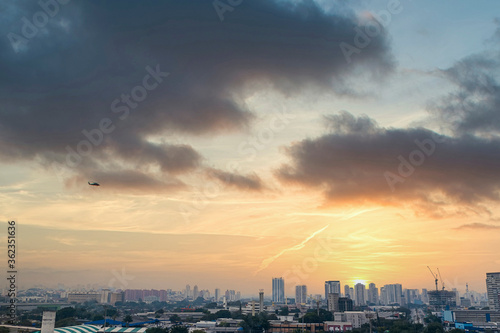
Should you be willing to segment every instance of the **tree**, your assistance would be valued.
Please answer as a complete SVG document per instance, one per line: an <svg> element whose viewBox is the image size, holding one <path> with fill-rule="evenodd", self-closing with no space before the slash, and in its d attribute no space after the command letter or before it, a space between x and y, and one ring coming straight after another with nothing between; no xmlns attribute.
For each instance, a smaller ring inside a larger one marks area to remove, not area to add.
<svg viewBox="0 0 500 333"><path fill-rule="evenodd" d="M270 328L270 324L266 313L262 312L257 315L252 317L251 314L244 316L243 320L240 324L240 325L246 333L255 332L261 332L262 330L266 331Z"/></svg>
<svg viewBox="0 0 500 333"><path fill-rule="evenodd" d="M228 310L220 310L216 312L216 318L231 318L231 312Z"/></svg>
<svg viewBox="0 0 500 333"><path fill-rule="evenodd" d="M67 318L60 320L56 321L55 326L56 328L69 326L73 326L78 325L78 322L72 317L68 318Z"/></svg>
<svg viewBox="0 0 500 333"><path fill-rule="evenodd" d="M180 317L176 314L175 314L171 316L170 315L169 320L174 323L180 322L182 321Z"/></svg>
<svg viewBox="0 0 500 333"><path fill-rule="evenodd" d="M283 316L287 316L289 314L289 310L288 307L281 307L278 314Z"/></svg>
<svg viewBox="0 0 500 333"><path fill-rule="evenodd" d="M76 309L72 307L66 307L61 309L56 312L56 321L72 317L74 317L76 312Z"/></svg>
<svg viewBox="0 0 500 333"><path fill-rule="evenodd" d="M320 318L317 314L316 311L311 311L313 312L307 312L303 317L303 322L306 323L318 323L320 322Z"/></svg>
<svg viewBox="0 0 500 333"><path fill-rule="evenodd" d="M443 326L439 323L434 323L436 322L428 324L426 328L424 329L424 333L443 333L444 331Z"/></svg>
<svg viewBox="0 0 500 333"><path fill-rule="evenodd" d="M129 326L129 325L132 321L133 323L133 320L130 314L127 314L123 319L123 320L127 325L128 328Z"/></svg>

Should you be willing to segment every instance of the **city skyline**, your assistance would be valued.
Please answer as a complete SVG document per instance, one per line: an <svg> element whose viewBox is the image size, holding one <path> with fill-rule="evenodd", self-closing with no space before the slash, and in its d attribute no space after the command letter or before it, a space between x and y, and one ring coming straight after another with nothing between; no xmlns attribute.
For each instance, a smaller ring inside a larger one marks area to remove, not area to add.
<svg viewBox="0 0 500 333"><path fill-rule="evenodd" d="M308 293L325 295L324 281L340 281L343 286L402 284L404 288L434 290L434 280L427 267L440 270L446 289L486 291L485 273L500 271L500 173L500 24L496 0L463 1L459 7L436 1L385 0L359 1L246 0L222 10L207 0L119 2L68 1L46 0L39 2L5 2L0 28L0 221L16 221L16 267L18 288L40 285L96 283L111 288L186 288L236 290L248 295L262 289L271 296L273 277L283 277L285 295L294 295L296 285L307 285ZM0 241L4 250L9 245L5 236Z"/></svg>

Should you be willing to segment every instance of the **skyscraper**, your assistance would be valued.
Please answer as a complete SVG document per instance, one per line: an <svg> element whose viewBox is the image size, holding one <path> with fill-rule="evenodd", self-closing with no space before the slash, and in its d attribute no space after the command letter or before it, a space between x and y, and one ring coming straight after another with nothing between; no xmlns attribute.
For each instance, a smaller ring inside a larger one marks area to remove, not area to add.
<svg viewBox="0 0 500 333"><path fill-rule="evenodd" d="M259 291L259 313L264 311L264 291L265 290L261 289Z"/></svg>
<svg viewBox="0 0 500 333"><path fill-rule="evenodd" d="M325 281L325 299L328 299L328 294L332 293L336 293L340 295L341 291L341 286L340 281Z"/></svg>
<svg viewBox="0 0 500 333"><path fill-rule="evenodd" d="M334 312L338 312L339 310L339 294L337 293L329 293L328 296L327 301L328 307L328 311Z"/></svg>
<svg viewBox="0 0 500 333"><path fill-rule="evenodd" d="M402 289L402 285L400 284L390 284L384 286L385 292L386 301L385 305L396 304L396 303L401 305Z"/></svg>
<svg viewBox="0 0 500 333"><path fill-rule="evenodd" d="M486 273L486 283L488 300L488 304L491 310L500 311L500 271L495 273Z"/></svg>
<svg viewBox="0 0 500 333"><path fill-rule="evenodd" d="M298 304L303 304L307 303L307 286L305 285L298 285L296 286L295 297L295 303Z"/></svg>
<svg viewBox="0 0 500 333"><path fill-rule="evenodd" d="M273 278L272 281L272 301L276 303L284 303L285 301L284 288L285 290L284 284L284 280L281 276L280 278Z"/></svg>
<svg viewBox="0 0 500 333"><path fill-rule="evenodd" d="M193 300L196 300L199 296L198 286L196 284L193 288Z"/></svg>
<svg viewBox="0 0 500 333"><path fill-rule="evenodd" d="M379 297L378 293L378 289L374 283L370 283L369 285L368 294L368 303L375 304L375 305L378 304Z"/></svg>
<svg viewBox="0 0 500 333"><path fill-rule="evenodd" d="M217 303L220 297L220 290L221 289L217 288L215 290L215 300Z"/></svg>
<svg viewBox="0 0 500 333"><path fill-rule="evenodd" d="M347 298L352 299L350 292L350 287L347 285L345 285L344 288L344 296Z"/></svg>
<svg viewBox="0 0 500 333"><path fill-rule="evenodd" d="M355 286L355 301L357 306L361 306L366 304L365 297L365 285L361 283L357 283Z"/></svg>
<svg viewBox="0 0 500 333"><path fill-rule="evenodd" d="M190 297L191 293L190 285L188 285L190 284L186 285L186 292L185 290L186 294L185 297L188 298Z"/></svg>

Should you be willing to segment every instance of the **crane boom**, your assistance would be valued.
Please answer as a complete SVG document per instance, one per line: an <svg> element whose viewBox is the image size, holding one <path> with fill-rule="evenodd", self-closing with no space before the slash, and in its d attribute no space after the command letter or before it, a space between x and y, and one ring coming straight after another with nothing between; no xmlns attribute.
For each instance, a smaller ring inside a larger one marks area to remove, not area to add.
<svg viewBox="0 0 500 333"><path fill-rule="evenodd" d="M436 291L438 291L438 278L437 274L436 274L431 270L429 266L426 267L429 269L429 270L431 274L435 280Z"/></svg>
<svg viewBox="0 0 500 333"><path fill-rule="evenodd" d="M445 290L445 287L444 282L442 278L438 267L437 269L439 274L439 278L441 281L442 286L442 290Z"/></svg>

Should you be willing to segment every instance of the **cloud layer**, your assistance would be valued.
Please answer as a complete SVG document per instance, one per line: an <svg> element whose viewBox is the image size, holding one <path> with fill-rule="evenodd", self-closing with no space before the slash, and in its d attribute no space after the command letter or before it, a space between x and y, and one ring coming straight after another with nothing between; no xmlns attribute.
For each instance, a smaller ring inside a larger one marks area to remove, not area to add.
<svg viewBox="0 0 500 333"><path fill-rule="evenodd" d="M378 77L392 68L393 64L386 32L383 28L360 53L353 55L354 62L348 66L339 46L340 42L353 43L357 29L363 29L365 24L344 6L335 14L324 12L314 1L288 2L263 0L247 1L225 14L221 22L211 1L191 1L143 1L139 3L92 3L77 1L59 5L57 13L26 39L25 17L29 21L43 9L37 4L5 5L11 17L0 25L3 35L15 34L24 38L22 42L10 43L8 38L2 38L0 52L1 89L0 126L0 156L7 161L40 159L49 165L55 161L86 177L99 172L111 172L110 164L122 171L133 170L145 179L152 176L151 167L172 175L190 171L200 166L202 158L193 147L152 141L151 137L180 132L196 135L217 134L241 130L251 125L253 117L242 102L250 83L266 82L285 94L312 85L322 90L333 91L342 84L357 67ZM74 151L83 158L77 163ZM336 93L346 93L345 86ZM100 138L96 128L104 135ZM91 145L81 144L87 140Z"/></svg>
<svg viewBox="0 0 500 333"><path fill-rule="evenodd" d="M287 148L287 153L291 161L277 170L277 175L282 181L319 189L324 192L326 205L355 205L366 204L410 206L418 211L437 216L450 213L449 208L454 207L454 213L486 213L483 203L499 200L500 178L498 171L500 164L500 139L486 139L472 136L446 137L424 128L414 128L400 129L379 127L374 120L365 116L356 117L346 112L327 117L331 131L317 138L303 140Z"/></svg>

